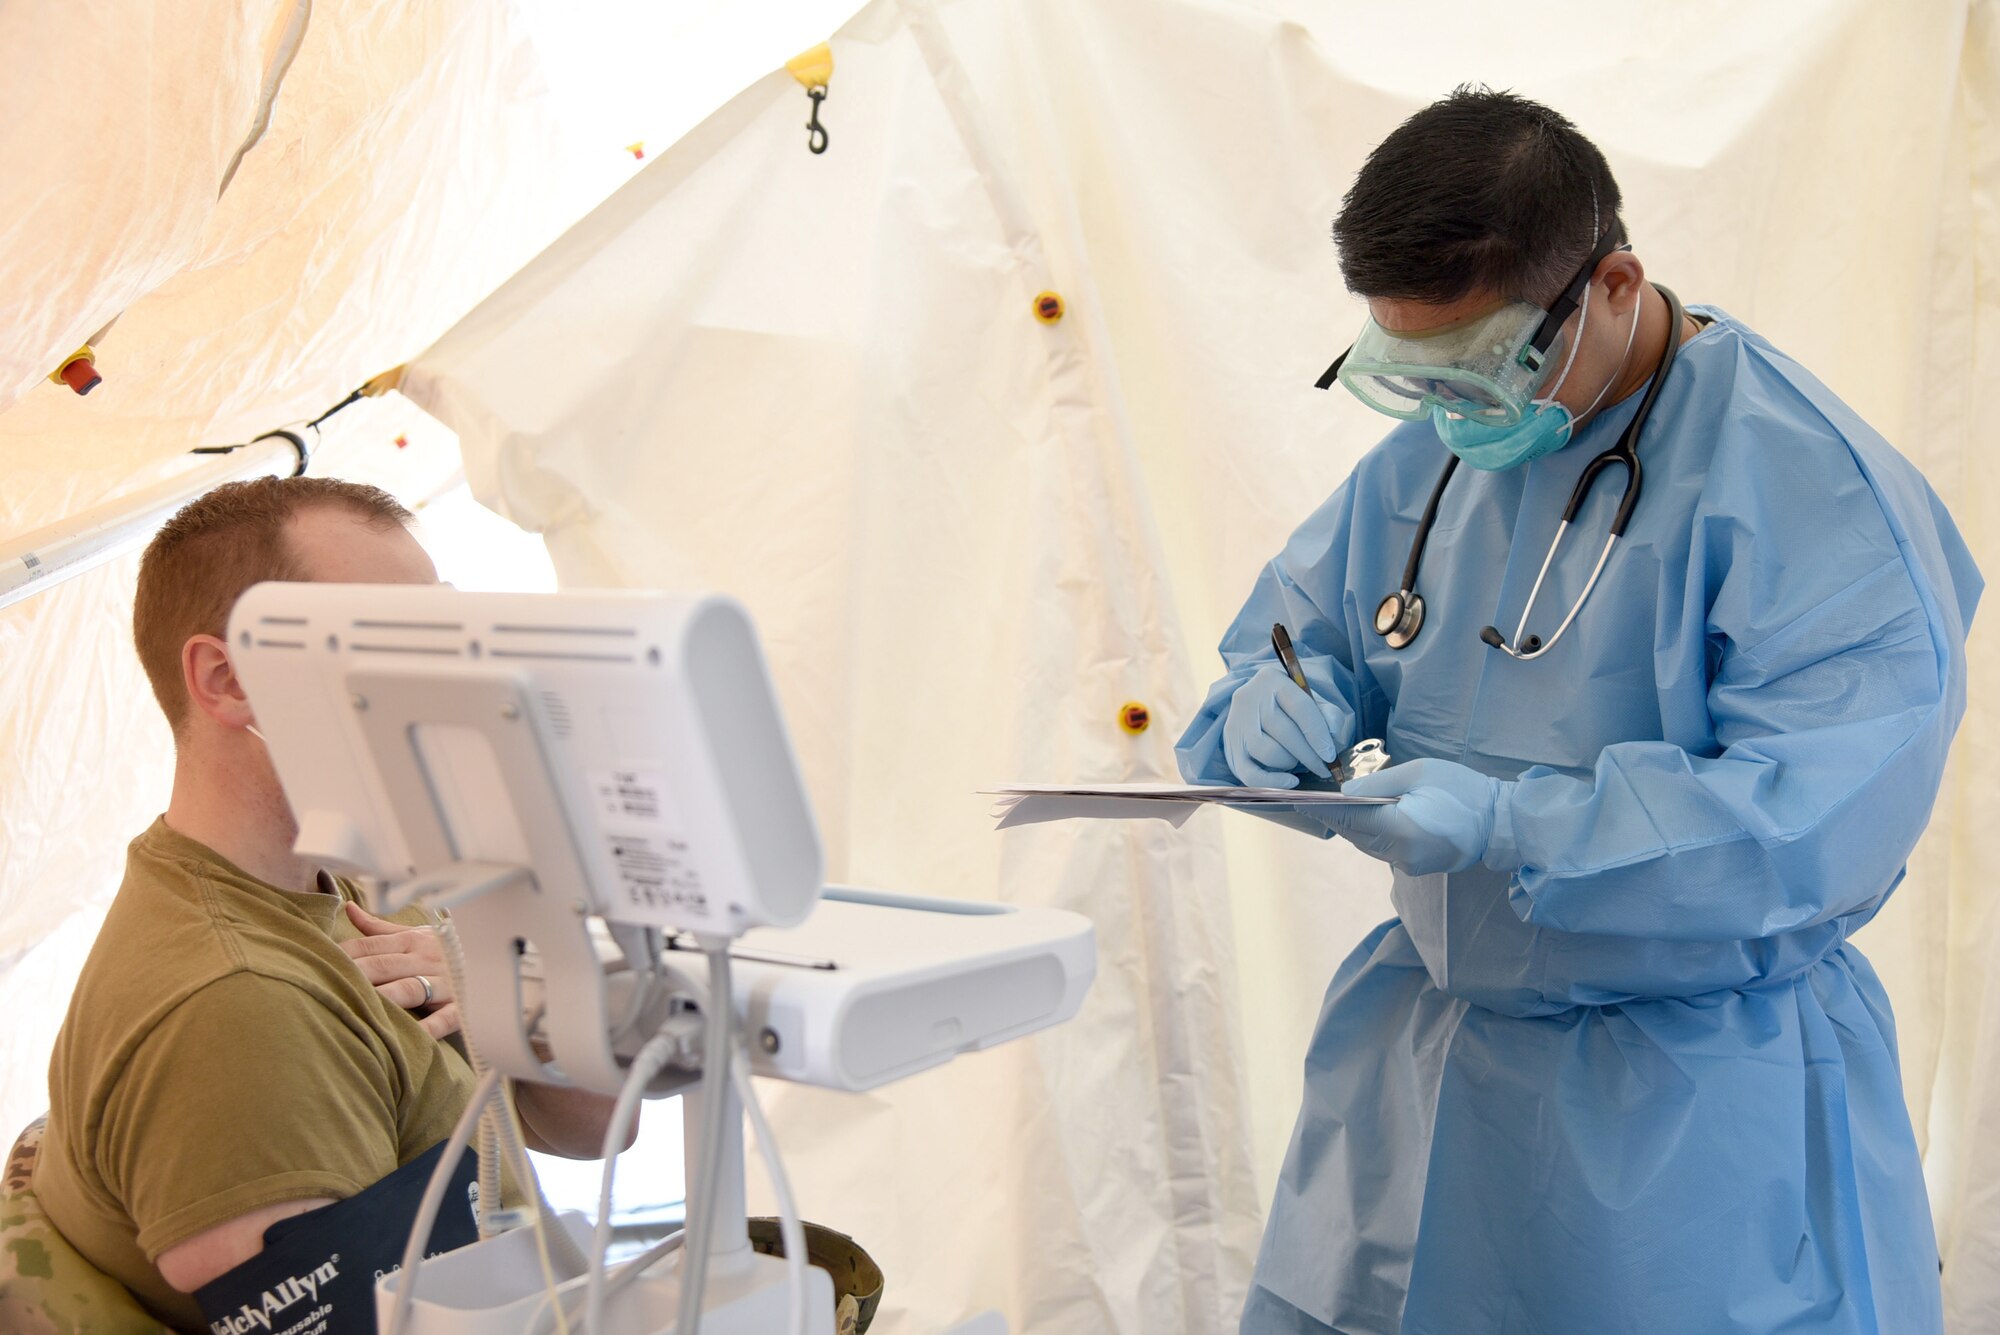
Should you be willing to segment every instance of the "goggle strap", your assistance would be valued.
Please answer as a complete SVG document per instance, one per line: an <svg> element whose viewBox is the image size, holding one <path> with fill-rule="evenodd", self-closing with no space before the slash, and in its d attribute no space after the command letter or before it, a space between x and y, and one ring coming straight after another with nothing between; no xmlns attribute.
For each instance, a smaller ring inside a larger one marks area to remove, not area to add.
<svg viewBox="0 0 2000 1335"><path fill-rule="evenodd" d="M1343 352L1319 378L1315 383L1316 389L1327 390L1336 382L1340 370L1352 350L1352 346Z"/></svg>
<svg viewBox="0 0 2000 1335"><path fill-rule="evenodd" d="M1530 343L1521 353L1521 362L1537 371L1561 328L1580 305L1582 294L1600 262L1620 246L1616 239L1618 229L1615 223L1602 234L1575 276L1548 310ZM1535 354L1534 361L1529 360L1530 350Z"/></svg>

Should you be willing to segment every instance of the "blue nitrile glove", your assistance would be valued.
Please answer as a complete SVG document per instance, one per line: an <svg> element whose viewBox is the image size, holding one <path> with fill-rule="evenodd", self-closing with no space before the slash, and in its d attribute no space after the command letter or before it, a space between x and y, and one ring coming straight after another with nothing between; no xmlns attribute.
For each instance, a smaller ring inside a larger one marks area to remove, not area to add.
<svg viewBox="0 0 2000 1335"><path fill-rule="evenodd" d="M1303 770L1323 779L1331 778L1331 767L1341 748L1319 703L1297 685L1281 667L1274 663L1264 665L1232 695L1223 724L1223 750L1225 761L1240 783L1251 787L1294 788L1299 783L1297 771Z"/></svg>
<svg viewBox="0 0 2000 1335"><path fill-rule="evenodd" d="M1463 871L1481 861L1487 853L1502 787L1501 783L1458 763L1426 757L1343 783L1341 792L1355 797L1398 797L1394 805L1315 807L1312 814L1362 850L1414 876Z"/></svg>

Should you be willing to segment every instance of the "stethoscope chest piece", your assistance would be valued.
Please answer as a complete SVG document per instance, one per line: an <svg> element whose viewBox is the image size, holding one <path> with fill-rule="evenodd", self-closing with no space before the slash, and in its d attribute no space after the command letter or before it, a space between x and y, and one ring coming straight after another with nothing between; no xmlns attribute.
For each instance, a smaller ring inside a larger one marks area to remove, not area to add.
<svg viewBox="0 0 2000 1335"><path fill-rule="evenodd" d="M1420 632L1425 618L1425 602L1421 595L1406 590L1388 595L1379 603L1374 619L1374 629L1384 638L1391 649L1400 650L1412 642Z"/></svg>
<svg viewBox="0 0 2000 1335"><path fill-rule="evenodd" d="M1655 285L1668 306L1668 332L1662 353L1634 415L1613 446L1588 462L1576 483L1526 603L1515 635L1518 645L1511 645L1494 625L1482 628L1479 639L1518 661L1532 661L1552 649L1568 630L1599 580L1637 505L1644 475L1636 446L1677 357L1685 315L1681 301L1671 290ZM1597 475L1614 464L1626 471L1626 486L1596 564L1566 616L1547 640L1526 633L1527 624L1564 538L1586 502ZM1413 591L1422 557L1444 494L1460 459L1454 454L1447 459L1416 528L1399 589L1379 602L1373 625L1391 649L1400 650L1415 640L1425 620L1424 599Z"/></svg>

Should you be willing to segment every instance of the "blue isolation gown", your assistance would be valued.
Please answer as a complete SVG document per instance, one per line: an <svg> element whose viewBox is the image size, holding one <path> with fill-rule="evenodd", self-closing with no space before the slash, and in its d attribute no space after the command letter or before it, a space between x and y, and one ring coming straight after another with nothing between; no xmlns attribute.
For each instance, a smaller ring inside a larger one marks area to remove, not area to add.
<svg viewBox="0 0 2000 1335"><path fill-rule="evenodd" d="M1578 475L1630 422L1641 395L1628 396L1556 454L1502 474L1460 468L1445 494L1418 578L1429 618L1415 644L1395 652L1371 628L1377 602L1394 589L1445 451L1427 422L1397 428L1268 564L1220 648L1230 673L1213 688L1177 752L1190 781L1232 782L1220 741L1230 694L1269 659L1272 623L1288 625L1316 694L1353 712L1353 737L1382 736L1396 761L1441 756L1507 781L1489 859L1508 869L1393 879L1394 919L1373 931L1337 970L1305 1060L1305 1090L1241 1325L1247 1335L1715 1335L1788 1332L1930 1335L1941 1330L1939 1260L1883 986L1847 937L1882 908L1926 824L1965 697L1964 637L1983 582L1943 505L1912 466L1812 376L1737 321L1703 308L1715 321L1683 346L1638 447L1646 482L1630 528L1569 634L1539 661L1516 662L1478 639L1489 622L1511 635ZM1548 636L1589 577L1618 501L1623 469L1602 475L1550 574L1530 630Z"/></svg>

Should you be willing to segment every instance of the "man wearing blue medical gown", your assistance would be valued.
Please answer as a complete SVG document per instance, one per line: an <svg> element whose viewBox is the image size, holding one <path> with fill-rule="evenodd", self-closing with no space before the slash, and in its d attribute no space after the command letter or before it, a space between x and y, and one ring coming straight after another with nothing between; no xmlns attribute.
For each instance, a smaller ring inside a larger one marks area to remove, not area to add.
<svg viewBox="0 0 2000 1335"><path fill-rule="evenodd" d="M1178 747L1190 780L1280 786L1323 783L1341 747L1380 736L1397 764L1346 786L1394 805L1302 808L1320 826L1392 865L1395 918L1373 931L1337 970L1305 1061L1305 1091L1241 1326L1250 1335L1657 1335L1798 1332L1924 1335L1940 1331L1939 1261L1884 988L1849 936L1884 907L1929 816L1965 697L1964 637L1983 583L1942 503L1915 469L1812 375L1724 310L1679 304L1627 246L1617 186L1601 154L1560 115L1509 94L1466 89L1412 117L1370 155L1334 225L1344 277L1371 312L1337 379L1371 406L1404 419L1267 564L1221 646L1227 669ZM1306 689L1273 656L1275 623L1295 640Z"/></svg>

